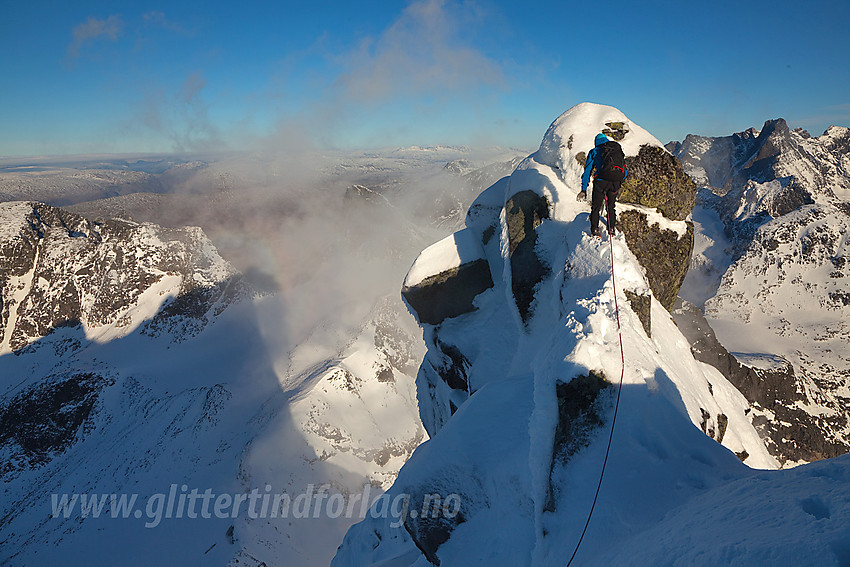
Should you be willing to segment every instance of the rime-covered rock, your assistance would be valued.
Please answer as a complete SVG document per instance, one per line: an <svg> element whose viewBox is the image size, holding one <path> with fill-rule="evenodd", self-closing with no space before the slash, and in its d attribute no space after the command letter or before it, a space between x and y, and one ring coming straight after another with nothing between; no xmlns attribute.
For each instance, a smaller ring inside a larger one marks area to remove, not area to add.
<svg viewBox="0 0 850 567"><path fill-rule="evenodd" d="M463 230L452 235L424 250L416 260L403 284L402 296L422 324L437 325L448 318L455 317L475 310L474 300L477 296L493 286L489 265L483 256L483 250L475 235L470 230Z"/></svg>
<svg viewBox="0 0 850 567"><path fill-rule="evenodd" d="M671 220L684 220L688 218L696 200L696 186L692 179L685 173L679 160L662 147L646 145L641 147L637 155L627 157L626 164L628 175L621 187L619 202L632 203L656 209Z"/></svg>
<svg viewBox="0 0 850 567"><path fill-rule="evenodd" d="M694 238L693 223L681 221L673 229L661 228L661 223L653 223L653 216L644 211L633 209L626 209L619 213L618 227L623 233L630 248L646 271L648 281L654 295L668 311L672 309L689 267Z"/></svg>

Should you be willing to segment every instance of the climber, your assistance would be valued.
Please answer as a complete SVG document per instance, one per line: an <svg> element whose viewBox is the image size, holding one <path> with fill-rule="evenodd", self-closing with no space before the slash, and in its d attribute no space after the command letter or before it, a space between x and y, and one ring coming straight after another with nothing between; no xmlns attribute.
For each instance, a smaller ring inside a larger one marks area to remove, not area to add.
<svg viewBox="0 0 850 567"><path fill-rule="evenodd" d="M591 203L590 228L591 235L599 237L598 223L603 201L607 201L608 225L609 236L614 236L616 219L615 210L615 204L621 184L626 177L625 158L621 147L618 142L611 140L604 134L600 133L595 137L595 146L587 155L584 172L582 176L582 187L577 200L586 200L587 188L592 174L594 179Z"/></svg>

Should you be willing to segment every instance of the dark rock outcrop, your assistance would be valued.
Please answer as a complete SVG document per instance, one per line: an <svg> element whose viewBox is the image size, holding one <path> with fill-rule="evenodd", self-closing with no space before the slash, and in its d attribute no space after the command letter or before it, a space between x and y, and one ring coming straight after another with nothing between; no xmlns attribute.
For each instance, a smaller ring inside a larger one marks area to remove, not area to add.
<svg viewBox="0 0 850 567"><path fill-rule="evenodd" d="M722 443L728 424L728 416L722 413L717 414L716 420L712 420L712 414L704 408L700 408L701 416L700 428L705 434L720 443ZM740 460L744 461L745 457Z"/></svg>
<svg viewBox="0 0 850 567"><path fill-rule="evenodd" d="M600 407L600 394L612 384L603 376L592 371L585 375L578 376L566 383L559 383L556 388L556 394L558 402L558 423L555 431L553 457L557 460L565 460L589 444L589 436L591 431L603 425L602 415L604 409Z"/></svg>
<svg viewBox="0 0 850 567"><path fill-rule="evenodd" d="M512 291L523 322L527 323L531 315L531 306L534 299L535 286L550 274L550 267L542 262L535 250L537 239L536 230L543 220L550 217L548 200L536 193L528 190L519 192L510 197L505 205L508 234Z"/></svg>
<svg viewBox="0 0 850 567"><path fill-rule="evenodd" d="M696 306L679 299L671 314L680 330L690 343L695 358L716 368L743 394L757 412L762 413L766 410L774 415L772 419L759 415L752 417L752 422L762 437L768 450L780 463L817 460L834 457L846 453L850 446L824 435L823 426L817 418L804 410L805 396L798 388L793 365L774 356L781 364L775 364L770 368L757 368L743 364L718 341L708 322ZM846 426L846 418L837 413L832 419L838 421L832 425L839 427Z"/></svg>
<svg viewBox="0 0 850 567"><path fill-rule="evenodd" d="M696 201L696 186L693 181L684 171L681 164L677 159L660 147L644 145L636 156L627 156L626 161L628 175L621 187L619 202L632 203L656 209L671 220L685 220L692 210Z"/></svg>
<svg viewBox="0 0 850 567"><path fill-rule="evenodd" d="M592 434L605 424L602 415L606 413L604 392L612 385L604 376L591 370L587 375L580 375L565 383L559 383L555 386L558 409L558 419L554 435L552 459L549 475L548 493L545 506L548 511L552 511L556 508L557 489L552 482L552 476L556 468L563 467L575 454L589 445Z"/></svg>
<svg viewBox="0 0 850 567"><path fill-rule="evenodd" d="M654 295L668 311L672 309L679 291L687 273L693 248L694 236L693 224L688 221L686 234L680 236L675 231L661 229L658 225L649 225L647 215L635 210L627 210L619 214L618 226L624 234L628 245L646 271L647 279Z"/></svg>
<svg viewBox="0 0 850 567"><path fill-rule="evenodd" d="M686 235L681 236L656 224L650 224L647 215L635 209L630 209L618 214L617 228L623 232L630 248L646 271L648 280L654 295L668 310L672 309L674 301L687 273L693 248L694 230L689 220ZM637 156L628 156L626 160L628 175L621 187L619 201L656 209L669 220L684 221L690 214L696 201L696 187L693 181L684 171L680 162L662 148L646 145L641 147ZM648 323L644 323L644 328L650 333Z"/></svg>
<svg viewBox="0 0 850 567"><path fill-rule="evenodd" d="M412 502L423 502L423 509L406 516L404 520L404 527L417 547L431 564L438 566L442 563L437 555L438 548L447 541L455 528L466 521L462 510L455 511L444 505L442 498L439 494L428 494L422 493L413 495Z"/></svg>
<svg viewBox="0 0 850 567"><path fill-rule="evenodd" d="M622 141L628 133L629 131L627 123L620 121L614 122L606 122L604 128L601 133L616 141Z"/></svg>
<svg viewBox="0 0 850 567"><path fill-rule="evenodd" d="M651 338L651 295L644 293L639 293L629 290L625 290L624 293L632 309L637 315L647 335Z"/></svg>
<svg viewBox="0 0 850 567"><path fill-rule="evenodd" d="M0 244L0 337L7 337L9 350L17 350L73 320L93 329L110 325L121 327L132 324L130 311L152 287L170 279L176 295L149 324L147 334L157 334L167 329L184 334L194 334L225 306L249 291L239 275L216 254L199 228L170 229L116 219L94 222L64 210L38 203L18 203L0 204L0 212L7 231Z"/></svg>
<svg viewBox="0 0 850 567"><path fill-rule="evenodd" d="M407 303L415 312L421 323L437 325L446 319L474 311L475 307L473 301L475 297L493 286L489 265L485 259L476 259L459 266L432 276L414 285L402 287L402 295Z"/></svg>
<svg viewBox="0 0 850 567"><path fill-rule="evenodd" d="M15 456L6 460L0 471L0 477L19 468L28 468L42 465L55 455L60 454L73 444L89 418L101 390L111 382L97 374L91 372L44 378L42 382L22 392L10 400L4 407L0 407L0 445L6 454Z"/></svg>

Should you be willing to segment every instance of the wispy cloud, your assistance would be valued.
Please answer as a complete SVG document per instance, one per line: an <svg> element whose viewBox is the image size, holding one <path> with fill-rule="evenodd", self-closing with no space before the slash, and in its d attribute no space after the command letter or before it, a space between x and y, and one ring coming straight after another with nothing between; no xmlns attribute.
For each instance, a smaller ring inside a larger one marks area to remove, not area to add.
<svg viewBox="0 0 850 567"><path fill-rule="evenodd" d="M147 93L141 111L141 123L149 130L169 139L175 152L218 150L226 147L218 127L214 124L209 115L209 106L202 96L207 83L202 73L196 72L188 76L178 91L170 94L159 91L151 91Z"/></svg>
<svg viewBox="0 0 850 567"><path fill-rule="evenodd" d="M188 35L188 32L178 23L169 19L164 12L158 11L152 11L144 14L142 17L145 24L165 29L179 34Z"/></svg>
<svg viewBox="0 0 850 567"><path fill-rule="evenodd" d="M87 21L74 27L72 31L73 38L67 49L68 58L74 59L78 58L81 50L84 45L100 38L105 38L116 42L118 38L123 32L124 26L123 18L119 15L111 15L104 20L93 17L89 17Z"/></svg>
<svg viewBox="0 0 850 567"><path fill-rule="evenodd" d="M483 86L502 86L505 80L500 64L473 46L467 38L472 35L469 29L475 26L478 15L472 5L440 0L419 0L410 4L395 22L378 37L363 40L357 48L337 59L344 70L336 82L343 99L363 102L377 102L399 96L422 95L440 97L449 93L453 95Z"/></svg>
<svg viewBox="0 0 850 567"><path fill-rule="evenodd" d="M422 120L448 124L451 113L481 113L495 98L491 95L509 90L511 82L504 63L480 47L480 34L488 32L490 20L495 16L482 9L477 2L460 0L413 0L381 31L354 44L339 45L328 35L317 38L316 43L288 63L287 75L281 84L310 85L308 99L296 91L290 104L283 92L283 112L278 123L278 138L285 141L297 131L296 144L305 143L300 133L306 123L313 142L320 146L343 147L352 144L388 144L403 143L406 128L414 127ZM416 118L407 123L392 120L392 112L405 113L415 108ZM313 59L321 59L321 64L310 68ZM299 109L297 116L289 110L294 107Z"/></svg>

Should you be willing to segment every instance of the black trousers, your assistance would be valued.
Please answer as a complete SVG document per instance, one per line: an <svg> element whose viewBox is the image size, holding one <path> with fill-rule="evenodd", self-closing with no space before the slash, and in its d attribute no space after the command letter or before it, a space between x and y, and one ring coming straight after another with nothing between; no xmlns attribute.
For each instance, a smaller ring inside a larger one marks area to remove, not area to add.
<svg viewBox="0 0 850 567"><path fill-rule="evenodd" d="M593 183L590 220L591 231L597 234L600 213L607 196L608 229L610 234L614 232L616 222L615 207L616 200L621 185L612 182L600 179L595 179Z"/></svg>

